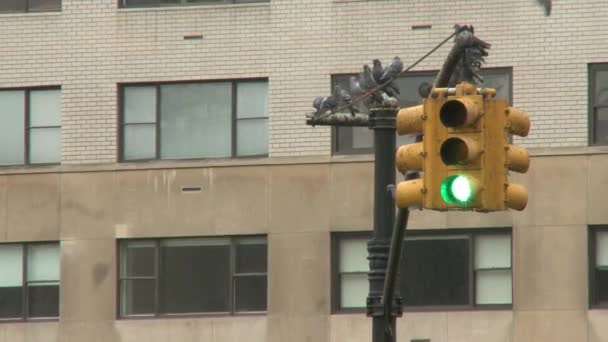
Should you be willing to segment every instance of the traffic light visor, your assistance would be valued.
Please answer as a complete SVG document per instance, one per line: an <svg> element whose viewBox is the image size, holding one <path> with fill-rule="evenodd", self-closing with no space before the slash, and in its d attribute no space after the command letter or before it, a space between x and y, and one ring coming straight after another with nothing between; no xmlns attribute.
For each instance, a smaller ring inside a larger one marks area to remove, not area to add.
<svg viewBox="0 0 608 342"><path fill-rule="evenodd" d="M453 137L446 140L441 144L440 151L440 155L442 160L445 165L465 165L471 162L477 158L480 152L480 149L477 143L471 139L464 137Z"/></svg>
<svg viewBox="0 0 608 342"><path fill-rule="evenodd" d="M440 120L444 126L451 128L455 128L467 126L472 124L476 121L480 114L474 101L469 98L460 98L447 101L440 109Z"/></svg>

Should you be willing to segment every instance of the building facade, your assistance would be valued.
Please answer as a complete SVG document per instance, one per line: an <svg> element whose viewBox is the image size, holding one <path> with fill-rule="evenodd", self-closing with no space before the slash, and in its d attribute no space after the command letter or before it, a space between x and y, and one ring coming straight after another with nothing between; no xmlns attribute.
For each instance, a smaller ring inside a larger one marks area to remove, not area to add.
<svg viewBox="0 0 608 342"><path fill-rule="evenodd" d="M531 171L512 177L529 189L530 199L525 212L477 213L414 211L410 218L400 289L406 303L404 316L398 320L397 340L445 342L608 341L608 212L605 208L608 173L608 28L604 23L608 8L604 0L555 1L550 17L532 0L498 1L343 0L197 1L159 0L17 0L0 3L0 118L0 309L0 342L127 341L332 341L370 341L372 320L364 316L367 266L365 244L372 227L373 160L370 131L306 126L304 114L312 110L310 101L378 57L385 62L398 55L408 66L451 34L453 23L473 23L477 36L493 44L484 75L488 83L517 107L530 111L532 126L529 137L513 139L531 151ZM401 79L403 106L420 102L414 91L420 82L432 78L450 49L447 43Z"/></svg>

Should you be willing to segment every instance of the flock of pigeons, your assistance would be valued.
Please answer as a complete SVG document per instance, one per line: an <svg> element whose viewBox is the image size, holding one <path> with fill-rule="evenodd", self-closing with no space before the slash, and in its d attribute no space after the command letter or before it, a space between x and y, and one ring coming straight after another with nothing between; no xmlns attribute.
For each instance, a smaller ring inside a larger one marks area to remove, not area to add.
<svg viewBox="0 0 608 342"><path fill-rule="evenodd" d="M386 100L389 104L396 105L398 101L394 98L396 94L401 94L398 85L394 82L403 70L404 66L399 56L393 58L390 64L385 67L383 67L379 59L374 59L372 68L366 64L363 67L363 71L356 77L354 76L350 77L349 86L349 90L345 89L339 85L335 87L332 95L325 97L318 96L313 101L313 107L315 108L314 117L326 114L327 112L334 113L348 109L353 116L358 112L363 112L373 104L383 104Z"/></svg>

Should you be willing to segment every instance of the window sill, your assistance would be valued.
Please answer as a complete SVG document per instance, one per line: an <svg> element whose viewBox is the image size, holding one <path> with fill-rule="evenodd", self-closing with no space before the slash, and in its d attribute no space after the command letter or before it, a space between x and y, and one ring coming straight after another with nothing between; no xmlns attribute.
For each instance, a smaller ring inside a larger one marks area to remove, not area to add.
<svg viewBox="0 0 608 342"><path fill-rule="evenodd" d="M42 323L55 322L59 322L59 317L54 317L50 318L39 318L17 319L0 319L0 325L5 324L12 324L16 323L20 324L27 323Z"/></svg>
<svg viewBox="0 0 608 342"><path fill-rule="evenodd" d="M463 311L467 312L474 311L513 311L513 305L500 305L495 305L466 306L432 306L410 307L403 307L403 314L410 313L437 312L448 312ZM365 309L351 309L347 310L333 311L330 315L350 315L354 314L359 315L367 313Z"/></svg>
<svg viewBox="0 0 608 342"><path fill-rule="evenodd" d="M201 319L228 318L258 317L264 317L268 315L266 311L260 312L240 313L200 313L178 314L167 314L151 316L118 316L116 320L123 321L141 321L139 320L147 321L151 320L180 319L194 319L192 318Z"/></svg>
<svg viewBox="0 0 608 342"><path fill-rule="evenodd" d="M122 12L126 13L131 12L154 11L174 11L178 10L205 9L229 9L238 8L261 7L270 7L270 1L266 2L254 3L230 4L201 4L179 5L153 6L145 7L146 6L136 7L119 7L119 13Z"/></svg>
<svg viewBox="0 0 608 342"><path fill-rule="evenodd" d="M22 17L43 16L58 16L62 14L62 11L46 11L42 12L0 12L0 17L4 18L11 17Z"/></svg>

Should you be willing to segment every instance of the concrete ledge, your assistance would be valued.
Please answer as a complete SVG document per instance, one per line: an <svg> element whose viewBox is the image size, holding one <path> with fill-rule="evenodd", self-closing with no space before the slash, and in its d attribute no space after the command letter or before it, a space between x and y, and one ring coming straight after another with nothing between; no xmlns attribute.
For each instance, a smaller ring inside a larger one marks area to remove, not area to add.
<svg viewBox="0 0 608 342"><path fill-rule="evenodd" d="M346 163L361 163L374 162L373 154L355 154L353 155L315 156L281 157L251 158L235 158L192 160L159 160L140 162L85 164L41 165L25 165L0 167L0 175L46 173L93 172L121 171L136 170L159 169L203 168L226 167L257 166L286 165L321 164ZM608 146L591 146L587 147L532 148L529 149L531 157L569 156L574 155L593 155L608 154Z"/></svg>

